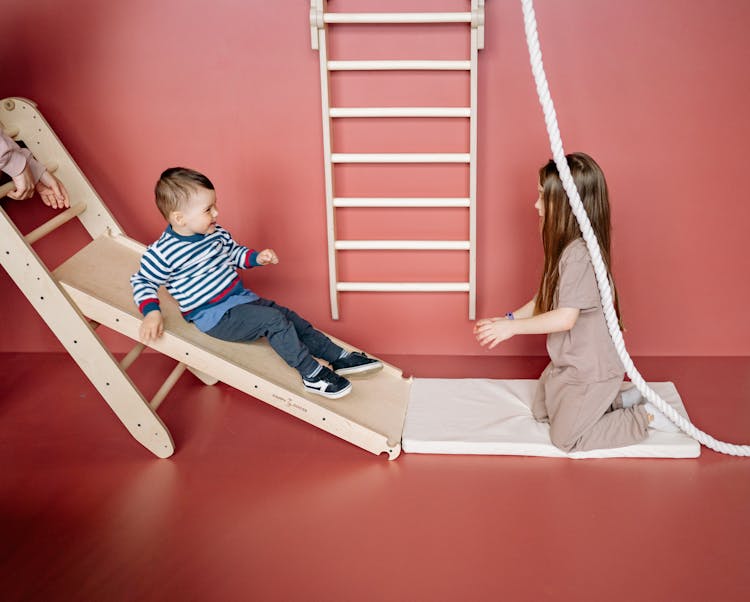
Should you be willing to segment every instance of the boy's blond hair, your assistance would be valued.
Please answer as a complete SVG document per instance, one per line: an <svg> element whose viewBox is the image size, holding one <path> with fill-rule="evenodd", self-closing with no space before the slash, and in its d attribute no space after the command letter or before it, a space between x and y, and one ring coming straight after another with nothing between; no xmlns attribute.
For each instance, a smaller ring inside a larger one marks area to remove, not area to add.
<svg viewBox="0 0 750 602"><path fill-rule="evenodd" d="M158 208L165 219L169 221L171 213L184 207L193 192L198 188L214 190L212 182L203 174L191 169L180 167L174 167L166 170L162 173L155 187L155 201Z"/></svg>

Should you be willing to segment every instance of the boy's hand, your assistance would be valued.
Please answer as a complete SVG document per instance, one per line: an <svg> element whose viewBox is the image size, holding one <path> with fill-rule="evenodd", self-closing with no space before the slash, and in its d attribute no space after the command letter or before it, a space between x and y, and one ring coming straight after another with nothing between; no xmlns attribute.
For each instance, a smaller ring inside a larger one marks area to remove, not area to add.
<svg viewBox="0 0 750 602"><path fill-rule="evenodd" d="M140 340L144 343L148 343L159 338L163 333L163 319L160 311L150 311L144 318L140 327L139 332Z"/></svg>
<svg viewBox="0 0 750 602"><path fill-rule="evenodd" d="M489 345L488 349L492 349L500 343L510 338L516 334L514 327L514 321L504 318L491 318L477 321L474 327L474 333L477 340L481 346Z"/></svg>
<svg viewBox="0 0 750 602"><path fill-rule="evenodd" d="M279 260L275 252L271 249L264 249L256 255L256 260L258 264L262 265L273 264L278 264Z"/></svg>

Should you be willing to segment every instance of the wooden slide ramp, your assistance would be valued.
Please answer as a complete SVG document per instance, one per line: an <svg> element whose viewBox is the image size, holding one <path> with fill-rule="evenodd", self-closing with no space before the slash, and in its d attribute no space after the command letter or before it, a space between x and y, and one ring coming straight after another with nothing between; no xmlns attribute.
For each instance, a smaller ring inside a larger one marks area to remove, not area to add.
<svg viewBox="0 0 750 602"><path fill-rule="evenodd" d="M306 393L298 373L277 356L264 339L250 344L225 342L207 336L183 320L173 299L164 290L160 291L166 333L151 347L179 362L155 397L147 402L125 372L145 346L139 343L120 362L106 349L94 329L101 324L136 341L141 317L134 304L129 278L137 269L145 246L127 237L32 103L21 98L3 99L0 109L0 126L18 141L23 141L34 153L67 186L73 207L31 233L23 236L4 211L0 210L0 236L2 240L2 264L132 435L158 457L169 457L175 450L168 430L155 412L181 374L188 369L208 385L220 381L375 454L385 453L394 460L401 452L401 439L411 383L397 368L386 364L382 371L364 378L353 378L353 392L340 400L331 400ZM94 240L50 273L30 245L59 225L78 217ZM0 198L13 189L6 186L0 188ZM346 349L356 349L338 340Z"/></svg>

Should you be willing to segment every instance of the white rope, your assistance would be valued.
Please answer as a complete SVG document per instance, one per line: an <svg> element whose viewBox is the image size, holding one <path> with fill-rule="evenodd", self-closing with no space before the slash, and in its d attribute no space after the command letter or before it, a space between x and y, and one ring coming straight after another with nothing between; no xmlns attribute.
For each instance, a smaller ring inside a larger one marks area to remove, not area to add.
<svg viewBox="0 0 750 602"><path fill-rule="evenodd" d="M625 347L612 299L612 293L607 272L596 237L593 231L590 221L581 201L566 159L553 102L549 90L543 66L535 16L532 0L521 0L523 11L527 44L534 78L540 103L543 111L554 160L563 185L587 246L594 268L608 330L627 374L640 393L644 397L662 412L684 432L702 444L718 452L738 456L750 456L750 445L737 445L719 441L695 427L691 422L679 414L656 393L651 389L637 370Z"/></svg>

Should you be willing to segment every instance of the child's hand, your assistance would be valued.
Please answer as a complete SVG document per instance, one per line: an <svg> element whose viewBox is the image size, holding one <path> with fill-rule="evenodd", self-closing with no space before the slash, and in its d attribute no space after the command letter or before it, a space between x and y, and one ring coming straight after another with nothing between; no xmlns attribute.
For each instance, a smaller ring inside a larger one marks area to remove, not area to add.
<svg viewBox="0 0 750 602"><path fill-rule="evenodd" d="M150 311L144 318L140 327L139 332L140 340L144 343L148 343L161 337L163 333L163 319L160 311Z"/></svg>
<svg viewBox="0 0 750 602"><path fill-rule="evenodd" d="M7 194L8 197L13 199L20 200L30 198L34 193L34 179L30 168L27 164L23 171L12 179L16 187L15 191L13 191Z"/></svg>
<svg viewBox="0 0 750 602"><path fill-rule="evenodd" d="M514 327L514 321L504 318L491 318L477 321L474 327L474 333L477 340L481 346L489 345L488 349L492 349L500 343L510 338L516 334Z"/></svg>
<svg viewBox="0 0 750 602"><path fill-rule="evenodd" d="M70 206L68 194L62 183L53 175L45 171L36 185L36 189L45 205L59 209Z"/></svg>
<svg viewBox="0 0 750 602"><path fill-rule="evenodd" d="M278 264L279 260L275 252L271 249L264 249L256 255L256 260L258 264L262 265L273 264Z"/></svg>

